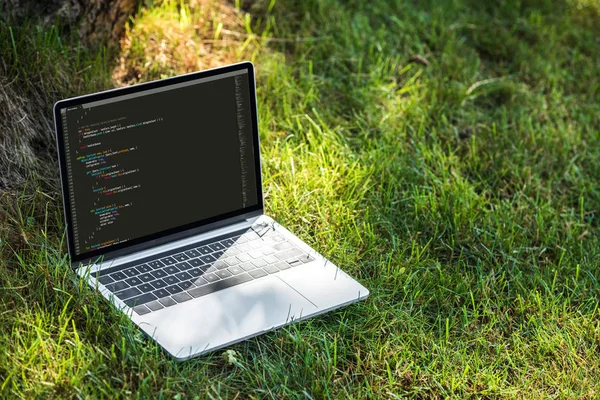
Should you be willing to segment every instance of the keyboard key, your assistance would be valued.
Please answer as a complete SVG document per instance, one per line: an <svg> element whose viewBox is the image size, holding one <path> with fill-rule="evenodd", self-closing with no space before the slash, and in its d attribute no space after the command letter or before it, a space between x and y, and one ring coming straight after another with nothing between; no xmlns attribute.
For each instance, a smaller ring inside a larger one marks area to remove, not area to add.
<svg viewBox="0 0 600 400"><path fill-rule="evenodd" d="M191 280L191 282L193 282L195 286L200 286L204 285L208 283L206 280L201 277L198 277Z"/></svg>
<svg viewBox="0 0 600 400"><path fill-rule="evenodd" d="M268 264L267 263L265 260L261 259L256 259L252 261L252 265L253 264L257 267L262 267Z"/></svg>
<svg viewBox="0 0 600 400"><path fill-rule="evenodd" d="M159 301L163 306L168 307L176 304L178 303L169 297L164 297L166 298L161 298Z"/></svg>
<svg viewBox="0 0 600 400"><path fill-rule="evenodd" d="M136 286L142 283L141 279L138 277L127 278L126 281L127 283L132 286Z"/></svg>
<svg viewBox="0 0 600 400"><path fill-rule="evenodd" d="M144 293L146 293L154 291L155 288L150 284L149 283L145 283L136 287Z"/></svg>
<svg viewBox="0 0 600 400"><path fill-rule="evenodd" d="M225 251L225 255L228 256L234 256L240 253L240 252L236 247L232 247L230 248L229 248Z"/></svg>
<svg viewBox="0 0 600 400"><path fill-rule="evenodd" d="M241 263L241 261L235 257L230 257L224 260L229 266L232 266L237 265Z"/></svg>
<svg viewBox="0 0 600 400"><path fill-rule="evenodd" d="M131 307L135 306L136 305L140 305L157 299L157 298L154 294L150 293L147 293L140 296L134 297L127 300L125 300L125 305L126 304Z"/></svg>
<svg viewBox="0 0 600 400"><path fill-rule="evenodd" d="M271 240L272 240L276 242L281 242L285 240L281 235L277 234L271 236Z"/></svg>
<svg viewBox="0 0 600 400"><path fill-rule="evenodd" d="M275 254L275 256L281 260L285 260L299 256L303 254L302 250L296 248L292 248Z"/></svg>
<svg viewBox="0 0 600 400"><path fill-rule="evenodd" d="M272 264L279 261L279 259L273 255L269 255L265 257L263 259L266 263Z"/></svg>
<svg viewBox="0 0 600 400"><path fill-rule="evenodd" d="M253 241L257 239L259 239L259 237L255 232L251 231L250 232L246 232L243 236L244 237L249 241Z"/></svg>
<svg viewBox="0 0 600 400"><path fill-rule="evenodd" d="M204 274L203 273L202 270L198 268L193 268L195 269L188 270L187 272L194 277L199 277Z"/></svg>
<svg viewBox="0 0 600 400"><path fill-rule="evenodd" d="M196 259L192 259L187 262L193 266L200 266L206 264L203 261L197 258Z"/></svg>
<svg viewBox="0 0 600 400"><path fill-rule="evenodd" d="M183 271L192 268L192 265L187 262L181 262L177 264L176 263L176 267L180 270Z"/></svg>
<svg viewBox="0 0 600 400"><path fill-rule="evenodd" d="M165 307L158 301L153 301L145 305L147 307L151 310L153 311L157 311Z"/></svg>
<svg viewBox="0 0 600 400"><path fill-rule="evenodd" d="M246 253L241 253L243 254L239 254L236 256L240 261L244 262L249 261L253 258L248 254Z"/></svg>
<svg viewBox="0 0 600 400"><path fill-rule="evenodd" d="M169 291L163 288L160 289L153 292L158 298L165 297L170 295Z"/></svg>
<svg viewBox="0 0 600 400"><path fill-rule="evenodd" d="M180 303L191 300L193 298L188 293L184 292L180 293L179 293L172 296L173 299L179 303Z"/></svg>
<svg viewBox="0 0 600 400"><path fill-rule="evenodd" d="M168 275L172 275L181 271L176 267L174 266L170 266L163 269Z"/></svg>
<svg viewBox="0 0 600 400"><path fill-rule="evenodd" d="M159 279L151 282L150 283L151 285L155 287L154 288L158 289L163 288L169 285L161 279Z"/></svg>
<svg viewBox="0 0 600 400"><path fill-rule="evenodd" d="M238 266L234 266L227 269L232 275L237 275L243 272L244 272L244 270Z"/></svg>
<svg viewBox="0 0 600 400"><path fill-rule="evenodd" d="M290 265L286 262L279 262L273 265L278 268L280 270L285 270L290 268Z"/></svg>
<svg viewBox="0 0 600 400"><path fill-rule="evenodd" d="M259 234L254 231L246 233L245 232L244 236L248 236L248 240L253 241L261 238Z"/></svg>
<svg viewBox="0 0 600 400"><path fill-rule="evenodd" d="M271 237L267 237L263 239L263 242L267 245L271 245L276 243L278 242L274 241Z"/></svg>
<svg viewBox="0 0 600 400"><path fill-rule="evenodd" d="M269 246L264 246L266 247L261 247L259 250L265 255L267 255L272 254L276 252L276 250Z"/></svg>
<svg viewBox="0 0 600 400"><path fill-rule="evenodd" d="M178 285L184 290L186 290L190 288L193 288L194 286L193 282L188 280L189 281L180 282Z"/></svg>
<svg viewBox="0 0 600 400"><path fill-rule="evenodd" d="M209 282L215 282L219 280L219 278L217 275L210 273L203 275L203 278Z"/></svg>
<svg viewBox="0 0 600 400"><path fill-rule="evenodd" d="M263 270L271 274L279 272L279 269L274 265L268 265L264 267L263 266Z"/></svg>
<svg viewBox="0 0 600 400"><path fill-rule="evenodd" d="M203 296L221 290L243 283L253 280L251 276L245 273L243 274L237 275L227 279L219 281L215 283L206 285L189 290L188 293L195 298Z"/></svg>
<svg viewBox="0 0 600 400"><path fill-rule="evenodd" d="M191 279L192 277L192 275L191 275L186 272L181 272L174 275L178 278L178 279L182 281Z"/></svg>
<svg viewBox="0 0 600 400"><path fill-rule="evenodd" d="M154 276L149 273L144 273L146 274L142 274L138 277L143 281L141 282L149 282L155 279Z"/></svg>
<svg viewBox="0 0 600 400"><path fill-rule="evenodd" d="M213 251L207 246L203 246L196 249L196 250L200 252L200 253L204 255L209 254Z"/></svg>
<svg viewBox="0 0 600 400"><path fill-rule="evenodd" d="M150 267L155 269L158 268L165 266L163 263L158 260L156 260L148 263L148 264Z"/></svg>
<svg viewBox="0 0 600 400"><path fill-rule="evenodd" d="M168 284L171 285L175 284L179 282L179 278L178 280L175 276L168 276L162 279Z"/></svg>
<svg viewBox="0 0 600 400"><path fill-rule="evenodd" d="M120 281L126 279L127 277L124 273L119 271L120 272L116 272L109 275L114 281Z"/></svg>
<svg viewBox="0 0 600 400"><path fill-rule="evenodd" d="M217 243L210 244L209 247L214 251L218 251L226 249L224 248L226 247L217 242Z"/></svg>
<svg viewBox="0 0 600 400"><path fill-rule="evenodd" d="M249 271L253 270L257 268L254 264L250 262L247 262L240 265L240 266L243 270L248 271Z"/></svg>
<svg viewBox="0 0 600 400"><path fill-rule="evenodd" d="M209 266L204 266L209 268L204 268L202 269L206 272L204 273L213 273L219 270L217 269L219 268L217 268L213 266L207 267Z"/></svg>
<svg viewBox="0 0 600 400"><path fill-rule="evenodd" d="M146 273L151 271L152 269L149 265L145 264L142 264L134 267L141 273Z"/></svg>
<svg viewBox="0 0 600 400"><path fill-rule="evenodd" d="M249 242L248 244L251 248L255 250L260 248L264 246L266 244L261 240L256 240L258 241Z"/></svg>
<svg viewBox="0 0 600 400"><path fill-rule="evenodd" d="M206 256L201 256L200 258L203 262L208 263L212 263L216 261L216 259L210 255L204 255Z"/></svg>
<svg viewBox="0 0 600 400"><path fill-rule="evenodd" d="M217 251L213 253L212 252L212 256L216 259L218 259L222 257L224 253L223 251Z"/></svg>
<svg viewBox="0 0 600 400"><path fill-rule="evenodd" d="M140 273L134 268L130 268L123 271L123 273L128 277L132 277L137 275Z"/></svg>
<svg viewBox="0 0 600 400"><path fill-rule="evenodd" d="M226 239L220 242L226 247L230 247L234 245L234 241L231 239Z"/></svg>
<svg viewBox="0 0 600 400"><path fill-rule="evenodd" d="M143 315L151 312L148 308L143 305L142 305L135 307L134 310L138 315Z"/></svg>
<svg viewBox="0 0 600 400"><path fill-rule="evenodd" d="M182 262L188 260L189 258L186 254L182 253L174 255L172 257L179 262Z"/></svg>
<svg viewBox="0 0 600 400"><path fill-rule="evenodd" d="M200 256L201 254L200 252L194 249L191 250L183 252L190 258L194 258Z"/></svg>
<svg viewBox="0 0 600 400"><path fill-rule="evenodd" d="M160 278L164 277L168 275L164 270L160 269L153 271L150 273L156 278Z"/></svg>
<svg viewBox="0 0 600 400"><path fill-rule="evenodd" d="M126 282L122 281L118 282L106 285L106 287L109 291L113 292L117 292L125 289L129 287L129 286Z"/></svg>
<svg viewBox="0 0 600 400"><path fill-rule="evenodd" d="M139 289L135 288L128 288L115 294L119 299L124 300L142 294L142 293Z"/></svg>
<svg viewBox="0 0 600 400"><path fill-rule="evenodd" d="M160 260L161 262L168 266L168 265L172 265L177 263L177 261L172 257L165 257Z"/></svg>
<svg viewBox="0 0 600 400"><path fill-rule="evenodd" d="M245 244L240 244L242 245L236 245L236 247L235 247L240 253L244 253L249 251L253 249L249 246Z"/></svg>
<svg viewBox="0 0 600 400"><path fill-rule="evenodd" d="M228 266L229 265L222 261L217 261L211 266L213 267L220 270L220 269L224 269L228 267Z"/></svg>
<svg viewBox="0 0 600 400"><path fill-rule="evenodd" d="M261 258L263 256L262 252L261 252L257 250L253 250L248 253L253 259Z"/></svg>
<svg viewBox="0 0 600 400"><path fill-rule="evenodd" d="M104 284L102 285L107 285L107 284L115 282L113 281L115 280L108 275L105 276L103 276L98 279L100 283Z"/></svg>
<svg viewBox="0 0 600 400"><path fill-rule="evenodd" d="M248 274L250 275L254 278L257 279L268 275L266 272L261 269L255 269L257 270L249 271Z"/></svg>
<svg viewBox="0 0 600 400"><path fill-rule="evenodd" d="M166 289L171 295L176 294L182 291L183 291L183 289L177 285L173 285L166 288Z"/></svg>
<svg viewBox="0 0 600 400"><path fill-rule="evenodd" d="M288 249L293 248L293 245L288 242L279 242L281 243L277 243L272 246L275 250L280 251Z"/></svg>
<svg viewBox="0 0 600 400"><path fill-rule="evenodd" d="M228 271L226 270L220 270L215 272L216 275L221 278L224 279L231 276L233 275Z"/></svg>

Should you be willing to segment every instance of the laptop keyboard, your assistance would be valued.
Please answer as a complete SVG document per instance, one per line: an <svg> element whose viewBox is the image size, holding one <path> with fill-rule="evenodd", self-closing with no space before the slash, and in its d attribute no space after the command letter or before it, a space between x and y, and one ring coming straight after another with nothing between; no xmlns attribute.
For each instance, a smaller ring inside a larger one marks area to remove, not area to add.
<svg viewBox="0 0 600 400"><path fill-rule="evenodd" d="M153 256L139 261L103 271L97 274L97 278L108 290L141 315L180 303L240 284L265 277L269 275L313 261L313 257L287 240L274 230L270 229L260 235L252 230L234 233L214 240Z"/></svg>

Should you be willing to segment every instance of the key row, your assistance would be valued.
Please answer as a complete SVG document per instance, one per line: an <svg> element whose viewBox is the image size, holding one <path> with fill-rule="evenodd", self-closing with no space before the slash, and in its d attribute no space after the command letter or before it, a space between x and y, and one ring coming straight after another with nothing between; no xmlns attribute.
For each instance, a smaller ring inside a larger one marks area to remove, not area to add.
<svg viewBox="0 0 600 400"><path fill-rule="evenodd" d="M99 281L105 285L111 283L140 275L151 273L153 275L160 270L155 268L161 268L160 261L156 260L151 262L126 269L122 271L118 271L108 275L101 276ZM232 255L227 252L226 255L232 256L224 260L230 265L233 265L261 257L265 255L268 257L278 250L288 249L292 250L294 246L287 242L280 242L273 246L266 246L257 250L251 250L247 253ZM193 266L200 266L216 262L218 258L224 255L219 251L209 255L202 256L177 263L176 262L162 269L169 274L175 273L178 269L172 270L177 267L180 270L184 270ZM142 280L145 282L148 280Z"/></svg>

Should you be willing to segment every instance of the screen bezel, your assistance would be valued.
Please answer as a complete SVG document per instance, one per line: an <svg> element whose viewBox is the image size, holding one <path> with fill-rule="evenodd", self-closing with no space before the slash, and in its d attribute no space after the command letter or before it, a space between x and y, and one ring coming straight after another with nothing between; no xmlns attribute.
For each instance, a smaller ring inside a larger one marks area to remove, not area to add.
<svg viewBox="0 0 600 400"><path fill-rule="evenodd" d="M218 226L222 226L226 222L235 223L252 216L262 214L264 210L261 175L259 138L255 79L254 66L250 61L222 67L149 82L58 101L54 106L54 116L64 210L68 249L72 264L79 263L86 260L101 258L105 260L135 252L146 248L193 235L203 232L202 228L213 229ZM96 101L108 99L172 85L227 73L246 69L248 74L250 94L250 108L255 165L258 204L230 212L158 232L107 247L75 255L75 247L69 191L70 184L67 176L65 146L61 114L62 109Z"/></svg>

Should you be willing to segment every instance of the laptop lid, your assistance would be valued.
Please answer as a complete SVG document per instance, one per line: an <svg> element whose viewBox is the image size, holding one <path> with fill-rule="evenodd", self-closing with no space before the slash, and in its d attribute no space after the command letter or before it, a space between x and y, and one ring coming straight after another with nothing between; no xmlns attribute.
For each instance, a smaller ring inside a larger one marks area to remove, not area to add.
<svg viewBox="0 0 600 400"><path fill-rule="evenodd" d="M73 264L99 257L112 258L241 221L263 213L254 69L250 61L224 67L59 101L54 105L54 113L69 254Z"/></svg>

